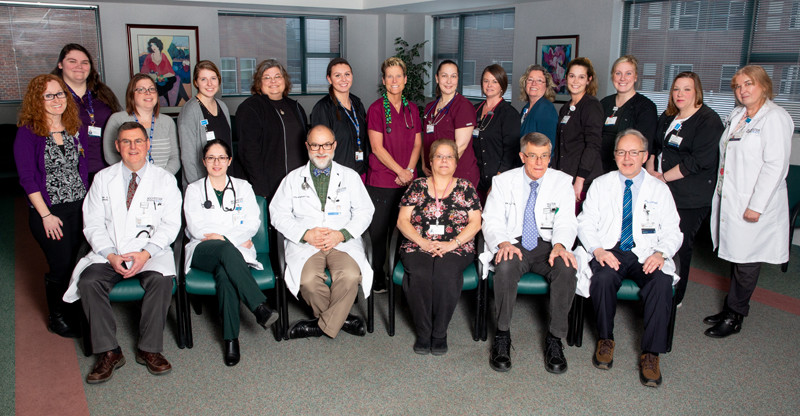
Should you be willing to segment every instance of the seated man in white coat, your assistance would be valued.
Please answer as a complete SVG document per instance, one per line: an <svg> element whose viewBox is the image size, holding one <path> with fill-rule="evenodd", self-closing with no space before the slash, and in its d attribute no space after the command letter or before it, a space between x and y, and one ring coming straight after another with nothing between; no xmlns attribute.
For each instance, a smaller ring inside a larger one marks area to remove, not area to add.
<svg viewBox="0 0 800 416"><path fill-rule="evenodd" d="M642 167L648 157L646 138L638 130L628 129L618 134L614 154L618 169L596 179L589 189L581 213L578 217L578 235L583 246L592 257L589 263L591 274L589 291L596 317L599 339L593 361L596 368L609 370L613 363L614 344L613 330L617 299L616 295L623 279L632 279L639 287L644 306L644 333L641 339L640 380L645 386L656 387L662 382L658 355L667 351L668 330L673 294L672 286L677 277L672 259L682 243L682 234L679 227L679 217L670 190L664 183L648 174Z"/></svg>
<svg viewBox="0 0 800 416"><path fill-rule="evenodd" d="M334 339L341 330L362 337L366 332L363 320L349 313L356 297L360 281L365 297L369 296L373 275L372 269L367 260L361 235L369 227L374 211L374 207L358 174L353 170L332 161L336 146L334 134L327 126L319 125L309 131L306 144L309 154L310 163L290 172L282 181L270 205L270 216L273 226L285 236L285 252L287 269L285 273L286 286L295 297L300 292L307 303L312 307L315 319L298 321L289 328L289 338L319 337L324 334ZM326 284L326 267L330 272L332 282L330 288Z"/></svg>
<svg viewBox="0 0 800 416"><path fill-rule="evenodd" d="M148 162L149 139L144 127L135 122L127 122L120 127L115 145L123 160L98 172L83 204L84 232L92 251L78 263L73 273L70 287L63 297L66 302L73 302L80 297L90 327L92 350L100 356L93 369L86 377L88 383L101 383L111 378L115 369L125 364L125 359L115 336L116 326L108 294L116 284L127 278L138 278L145 292L142 304L140 322L140 336L135 360L155 376L171 371L171 365L163 356L163 333L172 292L172 277L176 275L175 261L170 245L175 239L181 226L181 197L174 175Z"/></svg>
<svg viewBox="0 0 800 416"><path fill-rule="evenodd" d="M570 251L576 238L577 224L574 209L574 194L571 176L557 170L548 168L551 152L551 143L548 137L540 133L528 133L520 139L520 157L525 165L494 177L483 215L482 232L493 259L485 254L481 256L485 264L493 260L495 272L494 279L495 311L497 330L490 356L490 366L497 371L507 371L511 368L510 351L510 324L520 279L523 274L533 272L544 276L550 284L549 326L545 344L545 367L548 372L559 374L568 370L561 339L567 336L568 314L575 294L577 261Z"/></svg>

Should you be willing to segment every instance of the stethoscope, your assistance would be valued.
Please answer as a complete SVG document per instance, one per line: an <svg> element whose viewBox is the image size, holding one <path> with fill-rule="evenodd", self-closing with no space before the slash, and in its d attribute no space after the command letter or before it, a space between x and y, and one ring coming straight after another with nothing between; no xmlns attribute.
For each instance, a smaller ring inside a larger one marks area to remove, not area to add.
<svg viewBox="0 0 800 416"><path fill-rule="evenodd" d="M151 225L147 225L146 228L137 233L136 237L134 238L138 238L143 234L141 233L145 233L147 238L151 238L151 234L150 231L154 230L154 227Z"/></svg>
<svg viewBox="0 0 800 416"><path fill-rule="evenodd" d="M411 124L409 127L408 120L406 114L406 112L410 114L410 110L407 106L403 105L402 112L403 112L403 116L405 127L408 129L413 129L414 127L414 118L415 117L411 116ZM387 134L391 133L392 129L390 126L387 126L386 129Z"/></svg>
<svg viewBox="0 0 800 416"><path fill-rule="evenodd" d="M236 192L232 184L232 180L229 176L225 187L222 192L222 200L221 207L224 212L230 212L235 210L237 205L236 198ZM207 185L208 177L207 175L204 179L205 198L206 199L202 206L206 209L212 209L213 205L208 196L208 190ZM233 193L233 207L227 209L224 205L225 201L225 193L230 189Z"/></svg>

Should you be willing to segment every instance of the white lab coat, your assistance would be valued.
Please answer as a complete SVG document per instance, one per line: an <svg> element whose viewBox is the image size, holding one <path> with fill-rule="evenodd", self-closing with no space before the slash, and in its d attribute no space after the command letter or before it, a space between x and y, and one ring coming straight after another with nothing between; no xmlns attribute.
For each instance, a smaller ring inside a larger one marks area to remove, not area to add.
<svg viewBox="0 0 800 416"><path fill-rule="evenodd" d="M662 270L665 274L673 276L673 286L680 279L672 259L682 244L683 235L679 227L680 219L671 193L667 185L643 171L645 176L633 206L632 230L635 246L631 251L636 255L639 262L643 264L648 257L657 251L663 252L665 260ZM589 287L592 274L589 262L593 257L593 251L597 248L611 249L619 242L621 234L624 189L619 177L619 171L612 171L595 179L589 189L581 212L578 216L578 236L583 246L575 251L579 262L577 294L589 298ZM643 234L642 229L647 222L648 217L655 233ZM645 211L645 207L649 212L649 217Z"/></svg>
<svg viewBox="0 0 800 416"><path fill-rule="evenodd" d="M306 231L315 227L326 227L336 230L345 229L354 237L348 241L339 244L335 248L348 254L355 260L361 271L362 278L361 285L365 297L369 296L373 278L373 271L367 260L361 236L371 222L374 211L374 207L360 177L354 170L333 162L326 204L324 213L311 178L310 162L290 172L283 180L270 203L269 209L271 224L285 236L285 251L287 268L285 280L288 289L296 298L299 290L301 271L308 259L320 250L307 243L299 243ZM308 184L307 189L303 189L304 182Z"/></svg>
<svg viewBox="0 0 800 416"><path fill-rule="evenodd" d="M235 194L228 187L223 196L223 207L235 209L231 211L224 211L220 206L211 182L204 177L192 183L187 187L184 200L184 212L186 220L185 234L192 240L185 246L185 271L189 273L195 249L205 237L206 233L216 233L224 236L239 250L248 265L258 270L263 270L263 265L256 260L256 247L245 248L241 244L251 239L257 232L261 224L260 211L251 185L245 180L234 178L230 178ZM213 207L207 209L203 206L207 196Z"/></svg>
<svg viewBox="0 0 800 416"><path fill-rule="evenodd" d="M494 269L492 261L500 243L507 241L514 245L518 242L516 238L521 236L527 199L525 189L526 185L524 167L520 167L495 176L492 181L492 186L482 215L483 221L482 230L485 241L484 251L479 258L484 265L482 278L487 278L489 271ZM535 207L537 229L543 240L550 242L554 245L560 243L568 250L572 249L577 233L577 222L574 211L575 201L571 176L552 168L547 168L538 191Z"/></svg>
<svg viewBox="0 0 800 416"><path fill-rule="evenodd" d="M712 199L711 228L712 240L715 247L719 246L719 258L737 263L765 262L779 264L789 260L789 219L787 186L785 181L788 171L794 125L791 116L782 108L768 99L745 128L741 140L728 142L727 151L723 154L723 142L737 126L746 109L741 106L734 109L726 120L726 128L720 141L720 154L724 161L724 177L721 196L715 191ZM744 221L743 214L747 208L762 214L757 222L752 223Z"/></svg>
<svg viewBox="0 0 800 416"><path fill-rule="evenodd" d="M77 285L80 275L89 265L97 263L108 263L107 259L96 253L108 248L113 248L118 255L141 250L150 242L162 249L154 254L145 264L141 271L155 271L167 276L176 276L176 270L174 256L170 245L178 235L181 224L181 196L174 175L150 163L142 176L129 209L126 208L126 192L127 186L123 178L121 161L98 172L88 192L83 204L84 234L92 250L78 262L72 274L69 287L63 297L65 302L73 302L80 298ZM149 237L141 231L149 230Z"/></svg>

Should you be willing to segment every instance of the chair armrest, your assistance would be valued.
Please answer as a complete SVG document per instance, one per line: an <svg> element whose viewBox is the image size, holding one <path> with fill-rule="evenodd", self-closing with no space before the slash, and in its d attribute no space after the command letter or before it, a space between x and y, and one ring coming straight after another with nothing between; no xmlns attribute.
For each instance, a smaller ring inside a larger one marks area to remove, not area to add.
<svg viewBox="0 0 800 416"><path fill-rule="evenodd" d="M394 269L398 261L397 256L397 252L400 236L399 228L395 227L391 235L389 242L389 275L393 277ZM390 278L391 283L391 277Z"/></svg>

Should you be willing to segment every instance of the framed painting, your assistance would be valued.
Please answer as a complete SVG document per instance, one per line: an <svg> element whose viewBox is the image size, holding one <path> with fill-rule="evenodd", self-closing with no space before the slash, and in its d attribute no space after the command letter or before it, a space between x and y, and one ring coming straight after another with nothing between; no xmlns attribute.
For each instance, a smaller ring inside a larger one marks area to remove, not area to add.
<svg viewBox="0 0 800 416"><path fill-rule="evenodd" d="M160 107L162 113L175 114L179 112L181 108L196 92L192 84L192 72L198 60L198 26L137 25L127 24L127 28L131 78L135 73L143 73L149 75L155 81Z"/></svg>
<svg viewBox="0 0 800 416"><path fill-rule="evenodd" d="M567 102L569 99L566 82L566 68L568 63L573 59L578 56L578 51L579 35L570 35L568 36L549 36L536 38L536 63L545 67L552 77L555 84L556 102Z"/></svg>

